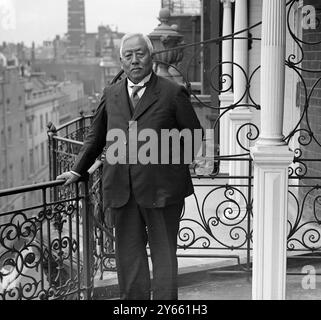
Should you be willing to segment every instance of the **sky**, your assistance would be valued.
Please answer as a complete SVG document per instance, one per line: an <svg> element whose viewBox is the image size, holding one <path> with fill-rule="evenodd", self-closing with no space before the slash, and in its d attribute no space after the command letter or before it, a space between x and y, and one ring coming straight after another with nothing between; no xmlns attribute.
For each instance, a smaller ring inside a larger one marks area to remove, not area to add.
<svg viewBox="0 0 321 320"><path fill-rule="evenodd" d="M67 31L67 6L68 0L0 0L0 44L4 41L9 42L24 42L28 47L33 41L39 46L44 40L53 40L56 35L63 36ZM157 18L161 7L161 0L85 0L86 20L86 30L88 33L93 32L97 32L97 27L102 24L107 25L118 26L119 32L139 32L147 34L151 32L159 23Z"/></svg>

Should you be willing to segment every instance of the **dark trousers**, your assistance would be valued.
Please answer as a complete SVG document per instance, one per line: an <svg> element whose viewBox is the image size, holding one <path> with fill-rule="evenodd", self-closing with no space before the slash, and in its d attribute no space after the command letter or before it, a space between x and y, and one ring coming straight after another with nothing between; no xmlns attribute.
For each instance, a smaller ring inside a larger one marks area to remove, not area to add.
<svg viewBox="0 0 321 320"><path fill-rule="evenodd" d="M120 298L126 300L147 300L151 299L151 292L154 300L177 300L177 275L178 271L176 251L177 249L177 236L179 228L179 221L184 202L162 208L143 208L139 206L132 195L124 207L111 209L115 220L116 250L116 259L118 278L120 293ZM152 264L153 276L153 288L151 288L150 272L149 267L146 247L149 243Z"/></svg>

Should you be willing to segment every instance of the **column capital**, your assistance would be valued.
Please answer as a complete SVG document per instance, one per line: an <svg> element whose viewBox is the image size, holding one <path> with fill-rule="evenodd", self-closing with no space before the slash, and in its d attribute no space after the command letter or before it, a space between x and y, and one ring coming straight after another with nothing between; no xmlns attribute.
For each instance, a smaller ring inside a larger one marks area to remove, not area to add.
<svg viewBox="0 0 321 320"><path fill-rule="evenodd" d="M232 91L230 91L222 93L218 96L220 101L223 102L228 102L228 104L232 105L234 101L234 96Z"/></svg>
<svg viewBox="0 0 321 320"><path fill-rule="evenodd" d="M283 166L287 167L293 162L294 156L294 152L290 150L287 145L271 146L264 146L256 144L250 148L250 152L252 157L255 164L259 166L266 166L272 168L275 166Z"/></svg>
<svg viewBox="0 0 321 320"><path fill-rule="evenodd" d="M253 112L247 107L241 107L233 109L230 113L229 111L229 116L231 120L240 121L251 121L253 116Z"/></svg>
<svg viewBox="0 0 321 320"><path fill-rule="evenodd" d="M231 7L232 3L236 2L234 1L236 0L220 0L220 1L223 5L224 7L229 8Z"/></svg>

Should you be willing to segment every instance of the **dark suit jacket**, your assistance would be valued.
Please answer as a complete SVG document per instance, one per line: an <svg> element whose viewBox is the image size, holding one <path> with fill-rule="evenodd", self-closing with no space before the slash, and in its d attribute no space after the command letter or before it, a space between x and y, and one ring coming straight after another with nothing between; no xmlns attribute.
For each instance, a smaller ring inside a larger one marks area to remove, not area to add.
<svg viewBox="0 0 321 320"><path fill-rule="evenodd" d="M93 122L84 144L80 151L72 170L79 173L84 174L103 150L106 144L107 130L120 129L126 133L126 141L122 141L126 147L126 156L128 160L129 121L136 121L138 134L142 129L150 128L159 133L161 129L201 129L200 123L192 106L186 89L174 82L158 76L153 73L144 93L136 107L133 115L131 115L131 108L128 96L126 79L105 88L99 105L94 116ZM144 208L162 207L179 202L194 192L188 165L184 164L137 164L118 164L112 165L104 160L103 172L104 209L123 207L127 202L132 191L138 204ZM107 147L114 142L107 142ZM158 146L162 145L159 140Z"/></svg>

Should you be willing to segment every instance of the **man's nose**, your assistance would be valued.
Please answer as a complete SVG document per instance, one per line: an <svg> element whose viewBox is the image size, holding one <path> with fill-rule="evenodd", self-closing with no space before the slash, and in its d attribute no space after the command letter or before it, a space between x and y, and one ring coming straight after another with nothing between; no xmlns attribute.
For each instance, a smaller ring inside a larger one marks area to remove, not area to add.
<svg viewBox="0 0 321 320"><path fill-rule="evenodd" d="M136 64L140 61L139 60L136 55L137 54L133 54L132 59L132 64Z"/></svg>

